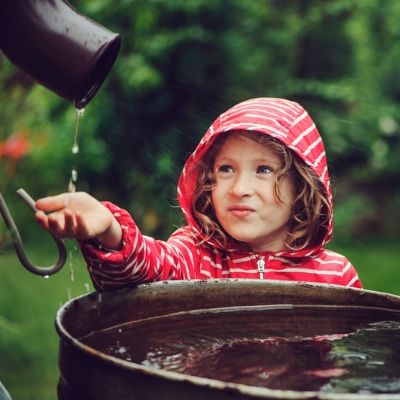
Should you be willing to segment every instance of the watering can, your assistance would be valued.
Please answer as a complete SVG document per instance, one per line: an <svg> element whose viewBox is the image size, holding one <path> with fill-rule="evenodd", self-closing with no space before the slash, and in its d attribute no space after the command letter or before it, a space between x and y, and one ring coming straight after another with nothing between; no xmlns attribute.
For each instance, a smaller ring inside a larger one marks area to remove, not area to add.
<svg viewBox="0 0 400 400"><path fill-rule="evenodd" d="M26 72L36 81L60 96L72 102L77 109L83 108L91 99L97 91L109 72L117 56L120 46L120 36L76 12L66 0L0 0L0 50L17 66Z"/></svg>
<svg viewBox="0 0 400 400"><path fill-rule="evenodd" d="M120 48L120 36L95 22L81 15L65 0L0 0L0 50L17 66L27 73L40 84L74 104L77 109L83 109L93 97L106 77L116 58ZM49 276L59 271L66 262L66 250L62 240L53 236L59 251L58 261L50 267L40 267L32 264L26 256L20 235L3 198L0 192L0 212L13 237L13 241L19 260L28 271L43 276ZM21 188L17 193L34 212L36 202Z"/></svg>

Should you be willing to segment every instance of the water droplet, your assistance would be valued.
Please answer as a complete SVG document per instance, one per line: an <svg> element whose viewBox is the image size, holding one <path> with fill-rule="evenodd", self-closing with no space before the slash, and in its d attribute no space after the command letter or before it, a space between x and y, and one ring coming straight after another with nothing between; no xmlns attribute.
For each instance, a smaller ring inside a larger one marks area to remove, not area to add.
<svg viewBox="0 0 400 400"><path fill-rule="evenodd" d="M84 108L76 109L77 115L79 119L82 118L85 112L85 108L83 107Z"/></svg>
<svg viewBox="0 0 400 400"><path fill-rule="evenodd" d="M127 348L123 346L119 346L121 347L118 347L117 351L119 354L123 354L127 352Z"/></svg>
<svg viewBox="0 0 400 400"><path fill-rule="evenodd" d="M76 190L76 184L78 176L77 170L76 169L72 169L71 173L71 177L69 182L68 189L69 192L75 192Z"/></svg>
<svg viewBox="0 0 400 400"><path fill-rule="evenodd" d="M71 178L68 185L68 192L72 193L76 192L76 186L72 180Z"/></svg>
<svg viewBox="0 0 400 400"><path fill-rule="evenodd" d="M44 278L47 279L51 276L49 275L44 275Z"/></svg>

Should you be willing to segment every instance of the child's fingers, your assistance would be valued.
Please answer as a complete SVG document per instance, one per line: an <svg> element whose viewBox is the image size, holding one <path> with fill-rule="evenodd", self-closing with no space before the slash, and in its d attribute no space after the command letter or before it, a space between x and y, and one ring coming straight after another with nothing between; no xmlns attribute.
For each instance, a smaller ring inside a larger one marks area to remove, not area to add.
<svg viewBox="0 0 400 400"><path fill-rule="evenodd" d="M71 210L66 209L64 212L64 233L65 237L71 238L75 238L77 234L77 225L75 215Z"/></svg>
<svg viewBox="0 0 400 400"><path fill-rule="evenodd" d="M48 229L48 218L46 214L42 211L37 211L35 214L35 218L36 220L43 229Z"/></svg>
<svg viewBox="0 0 400 400"><path fill-rule="evenodd" d="M46 197L40 199L36 201L36 208L45 212L54 212L63 209L68 203L68 194L61 194L59 195Z"/></svg>
<svg viewBox="0 0 400 400"><path fill-rule="evenodd" d="M65 218L63 213L59 212L60 213L54 213L49 215L48 218L48 222L49 230L55 235L59 237L64 237L66 236L65 231Z"/></svg>

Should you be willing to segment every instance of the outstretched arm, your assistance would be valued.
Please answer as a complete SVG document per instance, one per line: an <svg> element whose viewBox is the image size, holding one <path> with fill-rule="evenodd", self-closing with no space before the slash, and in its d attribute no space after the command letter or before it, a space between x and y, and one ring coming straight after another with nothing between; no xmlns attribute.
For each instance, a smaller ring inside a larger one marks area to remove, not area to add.
<svg viewBox="0 0 400 400"><path fill-rule="evenodd" d="M79 192L77 193L67 193L41 199L36 202L37 209L36 218L40 225L57 236L73 238L78 240L92 280L97 290L104 290L122 287L134 283L139 283L169 279L192 279L199 278L198 271L196 267L198 260L197 249L189 232L181 231L173 235L168 242L159 241L147 236L142 235L131 216L128 212L108 202L101 203L87 193Z"/></svg>
<svg viewBox="0 0 400 400"><path fill-rule="evenodd" d="M122 245L120 250L112 251L101 247L89 240L83 240L79 242L81 247L82 253L87 263L90 275L96 289L100 291L117 288L132 284L164 280L195 279L201 278L198 266L200 256L199 249L196 245L189 229L183 228L178 230L166 241L158 240L142 234L129 212L109 202L102 203L107 207L117 220L122 230Z"/></svg>
<svg viewBox="0 0 400 400"><path fill-rule="evenodd" d="M117 250L121 247L122 234L120 225L107 207L93 197L86 193L82 192L75 193L66 193L40 199L35 203L38 210L36 214L36 219L43 228L48 230L57 236L72 238L79 240L95 239L103 246L108 248Z"/></svg>

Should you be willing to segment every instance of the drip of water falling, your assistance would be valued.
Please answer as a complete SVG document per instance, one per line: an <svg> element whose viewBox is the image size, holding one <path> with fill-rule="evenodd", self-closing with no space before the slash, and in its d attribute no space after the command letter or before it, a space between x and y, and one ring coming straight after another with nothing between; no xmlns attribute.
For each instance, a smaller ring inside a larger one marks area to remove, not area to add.
<svg viewBox="0 0 400 400"><path fill-rule="evenodd" d="M68 300L71 300L72 299L72 295L71 290L70 288L67 288L67 292Z"/></svg>
<svg viewBox="0 0 400 400"><path fill-rule="evenodd" d="M44 275L45 280L46 279L49 279L50 276L48 275Z"/></svg>
<svg viewBox="0 0 400 400"><path fill-rule="evenodd" d="M98 317L100 318L102 317L101 312L102 308L101 307L102 297L101 293L98 292L97 294L98 304L97 311L98 309Z"/></svg>
<svg viewBox="0 0 400 400"><path fill-rule="evenodd" d="M84 114L85 110L85 108L80 108L82 109L76 109L76 121L75 126L74 139L72 147L72 153L75 157L78 155L79 151L78 137L79 129L79 124ZM78 173L75 167L75 166L72 167L70 180L68 186L68 192L75 192L76 190L76 186L78 175Z"/></svg>
<svg viewBox="0 0 400 400"><path fill-rule="evenodd" d="M71 282L74 282L74 271L72 263L72 251L70 251L69 254L69 264L70 276Z"/></svg>
<svg viewBox="0 0 400 400"><path fill-rule="evenodd" d="M68 192L76 192L76 184L78 175L76 170L74 167L71 172L71 177L68 186Z"/></svg>
<svg viewBox="0 0 400 400"><path fill-rule="evenodd" d="M79 125L80 121L83 117L85 110L85 108L80 108L82 109L76 109L76 120L74 136L74 142L72 148L72 154L77 154L79 151L79 147L77 138L78 138L79 129Z"/></svg>
<svg viewBox="0 0 400 400"><path fill-rule="evenodd" d="M87 292L89 292L90 291L90 287L89 283L86 283L84 284Z"/></svg>

